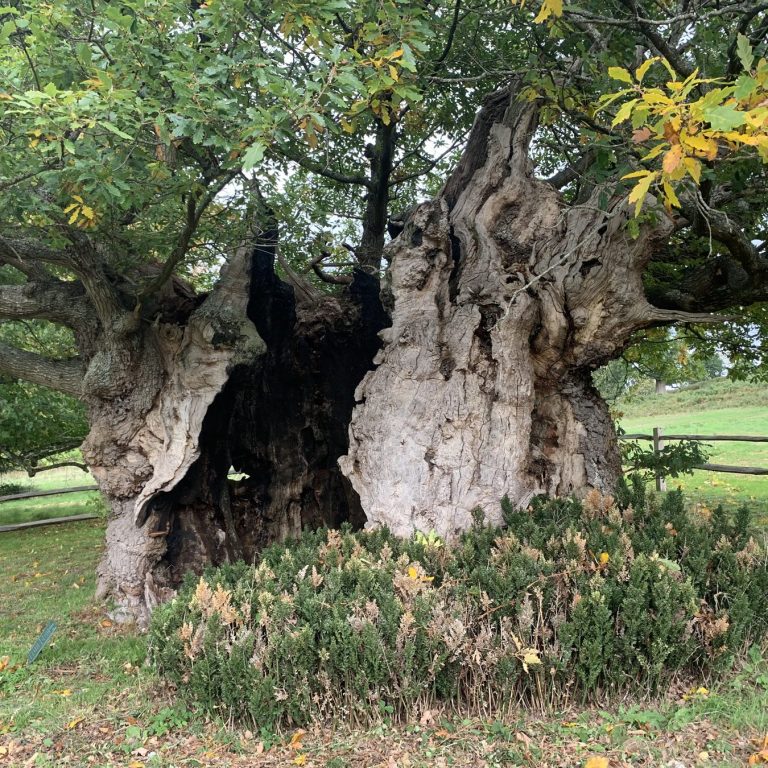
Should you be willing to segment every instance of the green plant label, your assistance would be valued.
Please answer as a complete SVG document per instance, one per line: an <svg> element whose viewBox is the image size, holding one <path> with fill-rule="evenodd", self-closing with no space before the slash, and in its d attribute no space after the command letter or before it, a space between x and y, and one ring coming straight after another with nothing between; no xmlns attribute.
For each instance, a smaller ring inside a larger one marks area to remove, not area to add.
<svg viewBox="0 0 768 768"><path fill-rule="evenodd" d="M55 622L49 622L44 629L33 645L28 654L27 663L30 664L34 662L50 639L54 632L57 626Z"/></svg>

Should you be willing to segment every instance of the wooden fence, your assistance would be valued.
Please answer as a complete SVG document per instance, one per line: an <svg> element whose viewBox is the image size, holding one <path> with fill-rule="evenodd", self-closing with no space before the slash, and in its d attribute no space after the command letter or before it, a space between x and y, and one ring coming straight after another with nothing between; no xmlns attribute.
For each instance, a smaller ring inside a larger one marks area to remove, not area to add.
<svg viewBox="0 0 768 768"><path fill-rule="evenodd" d="M709 435L687 434L674 434L664 435L662 428L654 427L652 434L623 434L618 437L622 440L645 440L652 441L654 453L658 454L664 446L664 440L717 441L748 442L768 442L768 436L740 435ZM694 468L703 470L730 473L756 475L768 475L768 469L757 467L747 467L704 463ZM666 491L666 482L663 476L656 475L656 491Z"/></svg>
<svg viewBox="0 0 768 768"><path fill-rule="evenodd" d="M80 492L98 490L97 485L88 485L52 490L40 490L0 496L0 503L26 499ZM84 520L97 518L96 514L82 514L70 516L46 519L6 525L0 525L0 532L10 532L26 528Z"/></svg>

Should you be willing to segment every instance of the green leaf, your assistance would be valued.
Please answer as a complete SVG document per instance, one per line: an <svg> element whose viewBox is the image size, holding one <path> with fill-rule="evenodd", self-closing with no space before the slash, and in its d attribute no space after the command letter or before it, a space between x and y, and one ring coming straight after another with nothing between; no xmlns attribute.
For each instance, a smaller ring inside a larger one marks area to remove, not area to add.
<svg viewBox="0 0 768 768"><path fill-rule="evenodd" d="M631 75L628 70L621 67L613 66L608 68L608 74L612 79L631 84L633 83Z"/></svg>
<svg viewBox="0 0 768 768"><path fill-rule="evenodd" d="M612 127L616 126L630 118L633 109L638 100L639 99L633 99L623 104L620 108L612 122Z"/></svg>
<svg viewBox="0 0 768 768"><path fill-rule="evenodd" d="M132 140L133 137L126 133L121 130L111 123L107 121L103 121L98 124L102 127L111 133L121 138L128 140Z"/></svg>
<svg viewBox="0 0 768 768"><path fill-rule="evenodd" d="M243 169L247 171L251 169L263 160L266 147L260 142L256 140L249 148L243 157Z"/></svg>
<svg viewBox="0 0 768 768"><path fill-rule="evenodd" d="M734 97L739 100L743 100L749 97L754 92L758 85L757 81L749 75L743 74L736 80L736 87L734 91Z"/></svg>
<svg viewBox="0 0 768 768"><path fill-rule="evenodd" d="M703 110L703 117L709 122L713 130L720 131L730 131L745 124L746 120L745 114L730 106L716 106Z"/></svg>
<svg viewBox="0 0 768 768"><path fill-rule="evenodd" d="M739 33L737 37L737 44L736 49L737 55L745 71L750 71L754 60L753 50L749 40L745 35Z"/></svg>

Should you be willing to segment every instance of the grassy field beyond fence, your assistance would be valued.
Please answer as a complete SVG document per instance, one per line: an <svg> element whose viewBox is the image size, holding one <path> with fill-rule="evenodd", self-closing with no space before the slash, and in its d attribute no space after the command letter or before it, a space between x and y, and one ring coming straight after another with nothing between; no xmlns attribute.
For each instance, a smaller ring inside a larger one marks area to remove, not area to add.
<svg viewBox="0 0 768 768"><path fill-rule="evenodd" d="M97 509L94 503L100 498L97 491L87 491L60 495L11 501L0 503L0 525L8 525L39 520L83 514ZM16 472L0 475L0 483L17 483L24 486L25 490L37 490L42 491L90 485L94 482L90 473L86 473L75 467L67 467L40 473L31 478L24 472Z"/></svg>
<svg viewBox="0 0 768 768"><path fill-rule="evenodd" d="M620 421L621 427L628 433L650 433L654 427L661 427L666 434L751 435L768 436L768 387L751 384L711 381L693 388L640 398L621 403L618 409L624 413ZM768 476L754 476L696 470L694 474L667 480L669 490L680 486L692 502L709 506L722 504L732 507L745 503L754 508L759 521L768 525ZM709 443L709 462L719 464L768 468L768 443L726 442ZM650 442L642 441L643 446L650 447Z"/></svg>

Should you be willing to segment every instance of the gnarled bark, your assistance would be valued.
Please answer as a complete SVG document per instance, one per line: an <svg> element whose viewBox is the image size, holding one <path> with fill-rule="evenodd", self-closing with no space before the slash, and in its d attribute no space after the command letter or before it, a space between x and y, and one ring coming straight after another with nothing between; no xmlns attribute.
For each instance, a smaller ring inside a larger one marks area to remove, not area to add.
<svg viewBox="0 0 768 768"><path fill-rule="evenodd" d="M313 304L296 304L293 289L274 275L274 246L241 250L225 270L219 284L181 326L163 322L126 337L122 346L97 352L85 377L91 405L92 429L82 451L111 506L105 555L99 569L99 593L112 596L143 623L154 605L170 596L187 571L241 559L251 560L265 544L297 534L305 527L363 521L359 501L337 467L337 458L346 450L346 432L353 405L353 393L379 346L377 334L386 320L378 299L378 282L361 272L343 297L326 297ZM236 481L228 477L230 467L246 476Z"/></svg>
<svg viewBox="0 0 768 768"><path fill-rule="evenodd" d="M661 318L645 299L640 276L657 240L673 230L666 218L633 240L624 226L629 215L624 200L615 199L602 211L596 196L586 204L567 208L553 186L532 177L527 150L536 120L536 103L516 102L513 92L494 93L477 119L464 160L436 200L419 206L390 248L389 289L393 303L392 326L382 333L385 345L376 360L377 366L360 385L350 430L350 448L340 465L360 497L370 524L385 524L400 534L432 529L449 537L472 524L471 510L480 505L492 522L500 522L499 500L505 495L521 506L537 493L568 495L588 488L611 489L620 471L616 440L607 408L591 385L589 372L618 353L633 332Z"/></svg>

